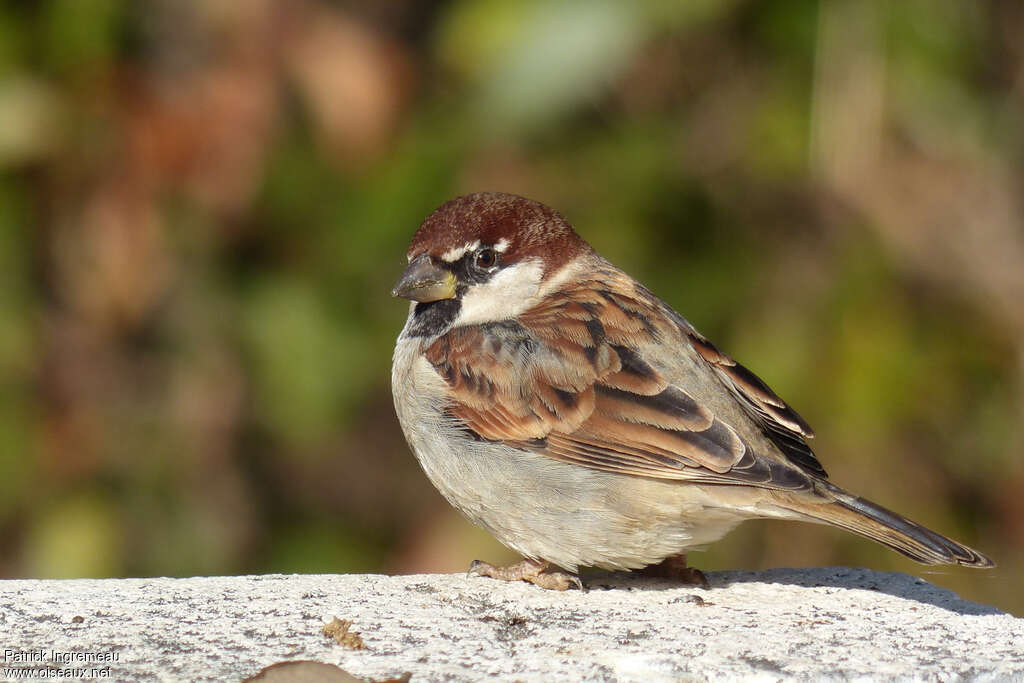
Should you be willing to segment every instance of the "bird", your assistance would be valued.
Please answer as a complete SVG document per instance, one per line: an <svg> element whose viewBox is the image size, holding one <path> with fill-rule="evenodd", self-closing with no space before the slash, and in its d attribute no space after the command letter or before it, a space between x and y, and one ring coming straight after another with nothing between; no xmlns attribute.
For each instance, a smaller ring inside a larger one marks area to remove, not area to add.
<svg viewBox="0 0 1024 683"><path fill-rule="evenodd" d="M723 352L647 288L597 253L557 211L539 202L507 193L483 192L453 198L428 215L410 239L406 267L391 294L410 300L408 317L395 345L392 368L393 403L405 438L428 479L456 509L525 559L506 568L475 560L469 573L557 590L583 586L578 574L582 568L661 571L687 582L707 586L706 576L686 564L686 553L718 540L745 519L770 518L824 523L867 537L923 564L950 564L982 568L995 566L989 557L834 484L807 442L815 434L804 419L755 374Z"/></svg>

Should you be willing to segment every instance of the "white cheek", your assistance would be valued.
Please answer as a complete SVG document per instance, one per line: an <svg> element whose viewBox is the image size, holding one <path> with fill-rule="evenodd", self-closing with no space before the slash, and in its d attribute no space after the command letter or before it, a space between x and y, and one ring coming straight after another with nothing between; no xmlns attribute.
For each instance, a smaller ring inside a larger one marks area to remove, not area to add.
<svg viewBox="0 0 1024 683"><path fill-rule="evenodd" d="M537 261L526 261L500 271L486 283L469 287L462 298L460 312L455 325L474 324L499 321L514 318L534 305L540 299L540 284L543 272L542 264Z"/></svg>
<svg viewBox="0 0 1024 683"><path fill-rule="evenodd" d="M564 285L580 275L580 273L586 269L587 263L579 260L574 260L569 263L558 270L550 274L543 286L539 292L540 297L546 296L563 288Z"/></svg>

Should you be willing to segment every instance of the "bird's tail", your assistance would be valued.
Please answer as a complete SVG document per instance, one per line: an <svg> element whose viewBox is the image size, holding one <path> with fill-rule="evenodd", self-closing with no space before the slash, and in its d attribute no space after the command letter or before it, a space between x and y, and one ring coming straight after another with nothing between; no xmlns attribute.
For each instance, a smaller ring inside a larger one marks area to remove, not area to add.
<svg viewBox="0 0 1024 683"><path fill-rule="evenodd" d="M825 523L842 528L880 543L922 564L956 564L970 567L985 568L995 567L995 563L982 553L963 545L868 500L855 496L827 482L821 482L825 489L824 493L834 500L828 501L800 499L778 500L779 505L812 521Z"/></svg>

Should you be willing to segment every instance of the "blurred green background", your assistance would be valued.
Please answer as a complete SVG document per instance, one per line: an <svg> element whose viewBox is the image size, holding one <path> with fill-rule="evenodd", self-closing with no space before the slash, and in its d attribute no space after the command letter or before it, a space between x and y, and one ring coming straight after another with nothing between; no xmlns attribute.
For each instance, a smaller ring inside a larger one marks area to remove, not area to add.
<svg viewBox="0 0 1024 683"><path fill-rule="evenodd" d="M395 0L387 3L274 0L43 0L4 3L0 23L0 577L131 576L299 572L464 571L471 559L506 560L513 556L453 513L420 472L394 419L389 386L390 354L407 306L388 297L410 237L424 216L452 195L485 189L520 193L557 207L600 252L650 286L719 345L761 375L816 427L816 451L835 481L991 554L1001 566L990 572L923 567L869 542L827 528L777 522L751 522L691 561L704 569L845 564L911 572L978 600L1024 615L1024 41L1024 4L992 1L562 2Z"/></svg>

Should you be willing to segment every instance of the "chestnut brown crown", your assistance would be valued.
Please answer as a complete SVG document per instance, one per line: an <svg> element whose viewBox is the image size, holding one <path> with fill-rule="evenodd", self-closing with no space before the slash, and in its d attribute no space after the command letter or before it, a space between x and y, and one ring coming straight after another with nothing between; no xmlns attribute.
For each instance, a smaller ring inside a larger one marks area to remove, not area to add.
<svg viewBox="0 0 1024 683"><path fill-rule="evenodd" d="M546 273L555 270L591 247L580 238L562 215L544 204L516 195L494 192L484 192L457 197L443 204L426 218L413 236L407 255L409 262L426 253L435 260L444 260L446 254L477 242L479 246L498 247L504 262L513 263L534 258L543 262Z"/></svg>

